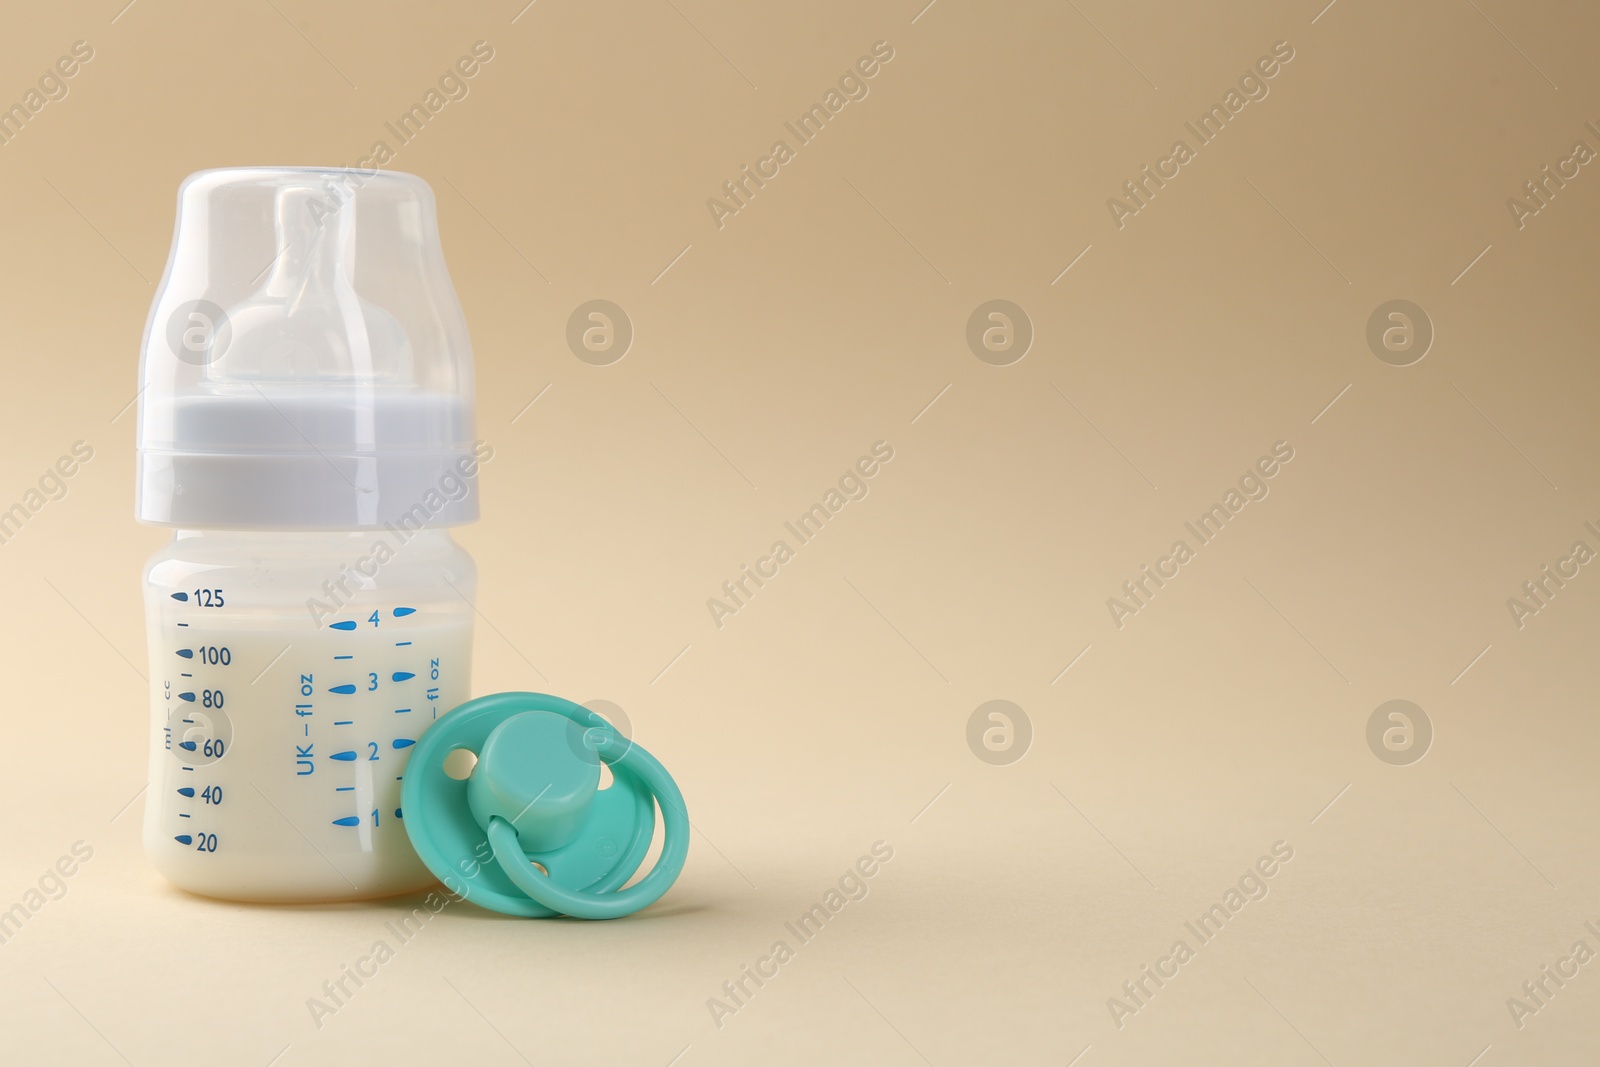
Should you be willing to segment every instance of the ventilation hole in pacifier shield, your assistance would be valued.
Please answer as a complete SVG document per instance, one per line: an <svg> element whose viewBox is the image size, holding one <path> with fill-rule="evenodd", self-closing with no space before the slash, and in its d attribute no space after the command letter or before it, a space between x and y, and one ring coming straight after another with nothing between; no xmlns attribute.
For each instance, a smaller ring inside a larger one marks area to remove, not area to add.
<svg viewBox="0 0 1600 1067"><path fill-rule="evenodd" d="M471 774L477 762L477 756L475 752L465 748L458 748L451 751L445 758L443 762L443 771L449 778L459 781L467 779Z"/></svg>
<svg viewBox="0 0 1600 1067"><path fill-rule="evenodd" d="M612 771L610 765L602 761L600 765L598 790L604 790L610 788L614 780L614 776Z"/></svg>
<svg viewBox="0 0 1600 1067"><path fill-rule="evenodd" d="M549 873L547 867L538 861L530 861L532 866L542 874L548 877Z"/></svg>

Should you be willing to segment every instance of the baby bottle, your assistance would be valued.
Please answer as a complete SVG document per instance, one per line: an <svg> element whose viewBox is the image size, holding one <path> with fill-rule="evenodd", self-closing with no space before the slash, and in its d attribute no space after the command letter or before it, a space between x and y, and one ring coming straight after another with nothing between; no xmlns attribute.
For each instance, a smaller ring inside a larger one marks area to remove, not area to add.
<svg viewBox="0 0 1600 1067"><path fill-rule="evenodd" d="M468 698L475 567L447 530L478 518L476 472L493 451L474 441L472 358L466 325L442 258L432 191L416 176L384 171L242 168L201 172L186 179L179 193L174 242L144 335L138 408L137 519L174 531L144 570L152 720L143 844L159 873L183 889L214 897L261 901L339 901L420 890L434 881L408 842L400 798L408 751L431 722Z"/></svg>

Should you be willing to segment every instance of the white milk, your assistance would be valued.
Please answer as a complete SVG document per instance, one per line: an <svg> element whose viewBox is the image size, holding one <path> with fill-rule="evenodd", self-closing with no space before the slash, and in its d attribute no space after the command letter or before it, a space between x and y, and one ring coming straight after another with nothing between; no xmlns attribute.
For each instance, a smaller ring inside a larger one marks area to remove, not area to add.
<svg viewBox="0 0 1600 1067"><path fill-rule="evenodd" d="M150 782L144 829L145 848L160 873L182 888L207 895L265 901L314 901L376 897L419 889L434 882L408 843L399 802L408 751L430 723L470 696L471 610L459 597L454 604L361 596L336 612L315 620L304 604L281 604L283 565L195 569L193 542L179 542L190 559L154 564L149 588L151 708ZM438 564L423 558L421 567L392 562L377 578L405 583Z"/></svg>

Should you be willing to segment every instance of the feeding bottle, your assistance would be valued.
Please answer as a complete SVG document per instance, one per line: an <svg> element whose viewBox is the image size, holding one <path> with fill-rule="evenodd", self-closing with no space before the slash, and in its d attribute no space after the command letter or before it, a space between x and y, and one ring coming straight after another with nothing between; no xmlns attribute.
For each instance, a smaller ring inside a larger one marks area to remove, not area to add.
<svg viewBox="0 0 1600 1067"><path fill-rule="evenodd" d="M138 409L137 518L174 532L144 570L152 717L144 845L156 869L177 886L209 896L260 901L330 901L378 897L423 888L434 881L408 842L400 798L408 751L431 722L468 698L475 569L448 529L478 518L477 467L493 453L474 439L472 362L467 329L443 260L431 190L419 177L385 171L243 168L196 173L180 189L174 242L144 336Z"/></svg>

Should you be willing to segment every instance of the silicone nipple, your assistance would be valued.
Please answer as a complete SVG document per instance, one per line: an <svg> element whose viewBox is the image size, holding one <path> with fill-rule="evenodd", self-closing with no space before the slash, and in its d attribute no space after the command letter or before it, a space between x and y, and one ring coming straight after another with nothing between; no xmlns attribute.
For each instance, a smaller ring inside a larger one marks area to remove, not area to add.
<svg viewBox="0 0 1600 1067"><path fill-rule="evenodd" d="M413 380L412 349L403 327L393 315L358 296L352 283L356 236L355 206L347 203L330 212L320 189L308 183L280 188L274 201L274 224L277 252L266 280L255 293L226 312L232 337L221 357L206 368L217 382L365 382L410 384Z"/></svg>

